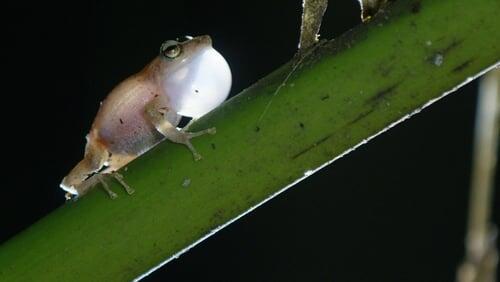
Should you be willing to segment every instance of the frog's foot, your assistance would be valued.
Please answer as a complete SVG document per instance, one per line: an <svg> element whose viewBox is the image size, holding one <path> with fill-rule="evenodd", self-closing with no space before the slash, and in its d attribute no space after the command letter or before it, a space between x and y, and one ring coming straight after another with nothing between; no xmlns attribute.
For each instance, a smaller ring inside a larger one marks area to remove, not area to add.
<svg viewBox="0 0 500 282"><path fill-rule="evenodd" d="M133 194L136 191L131 187L124 181L124 176L117 172L113 172L111 173L110 173L112 177L120 183L124 188L129 195Z"/></svg>
<svg viewBox="0 0 500 282"><path fill-rule="evenodd" d="M118 197L116 193L111 190L107 182L106 183L106 178L111 177L113 178L121 184L129 195L133 194L136 191L128 185L124 180L123 176L117 172L110 172L112 173L101 174L97 174L93 177L96 177L99 183L101 183L103 188L107 193L110 197L112 199L114 199Z"/></svg>
<svg viewBox="0 0 500 282"><path fill-rule="evenodd" d="M111 199L114 199L118 197L117 194L112 191L109 187L105 179L104 174L97 174L96 177L100 183L101 183L103 188L107 194L108 194Z"/></svg>
<svg viewBox="0 0 500 282"><path fill-rule="evenodd" d="M211 134L212 135L216 133L216 129L217 128L214 127L195 132L188 132L181 130L180 130L178 135L176 135L169 137L168 138L174 142L183 144L187 146L188 148L192 153L195 161L198 161L202 159L202 157L196 150L190 141L193 138L207 134Z"/></svg>
<svg viewBox="0 0 500 282"><path fill-rule="evenodd" d="M68 192L65 195L65 200L68 201L72 200L76 200L78 196Z"/></svg>

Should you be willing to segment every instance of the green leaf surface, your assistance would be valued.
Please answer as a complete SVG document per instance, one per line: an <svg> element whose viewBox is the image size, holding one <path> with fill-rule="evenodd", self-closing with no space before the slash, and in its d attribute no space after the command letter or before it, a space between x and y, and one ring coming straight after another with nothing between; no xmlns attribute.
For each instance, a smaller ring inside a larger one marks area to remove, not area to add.
<svg viewBox="0 0 500 282"><path fill-rule="evenodd" d="M218 134L194 139L194 144L205 159L195 163L189 151L181 145L164 142L130 164L122 172L128 184L136 189L136 193L129 197L116 182L109 183L120 198L112 200L98 188L76 202L67 203L26 230L0 246L0 281L124 281L131 280L159 264L288 187L305 176L415 112L499 61L500 57L500 0L432 0L412 1L398 0L368 24L359 26L343 35L316 48L290 76L291 62L256 83L193 125L192 130L216 126Z"/></svg>

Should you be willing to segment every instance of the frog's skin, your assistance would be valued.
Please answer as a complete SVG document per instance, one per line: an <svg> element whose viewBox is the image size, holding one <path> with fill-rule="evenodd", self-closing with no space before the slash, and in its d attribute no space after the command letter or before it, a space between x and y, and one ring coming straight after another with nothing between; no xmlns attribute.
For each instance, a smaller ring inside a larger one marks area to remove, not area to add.
<svg viewBox="0 0 500 282"><path fill-rule="evenodd" d="M212 46L211 38L206 35L193 38L188 36L184 42L167 41L160 47L160 54L139 72L131 76L116 86L102 103L87 137L84 157L61 182L60 187L68 192L67 198L80 196L86 193L96 182L100 181L113 199L117 195L109 190L102 178L102 174L110 174L123 184L129 194L133 191L116 171L166 138L173 142L184 144L189 148L196 160L202 159L190 142L190 139L207 133L215 134L215 127L197 132L187 132L177 127L182 116L199 118L222 103L227 97L231 84L231 72L226 61Z"/></svg>
<svg viewBox="0 0 500 282"><path fill-rule="evenodd" d="M362 12L361 13L361 18L363 22L367 22L368 21L382 8L389 2L390 2L395 0L358 0L360 4Z"/></svg>

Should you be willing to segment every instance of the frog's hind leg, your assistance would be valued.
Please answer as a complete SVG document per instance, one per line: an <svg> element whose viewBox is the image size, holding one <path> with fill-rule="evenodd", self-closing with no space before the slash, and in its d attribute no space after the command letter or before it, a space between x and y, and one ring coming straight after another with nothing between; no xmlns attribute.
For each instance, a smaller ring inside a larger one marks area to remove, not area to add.
<svg viewBox="0 0 500 282"><path fill-rule="evenodd" d="M111 199L114 199L118 197L117 194L110 189L108 184L107 183L105 178L104 180L104 174L98 173L100 174L96 174L95 177L97 180L97 181L101 183L103 189L104 189Z"/></svg>
<svg viewBox="0 0 500 282"><path fill-rule="evenodd" d="M195 132L188 132L176 127L180 118L178 114L170 110L157 100L154 100L147 104L145 109L146 115L149 120L159 132L172 142L178 143L186 145L193 155L194 159L197 161L202 158L200 154L195 149L190 140L196 137L207 134L216 134L216 128L211 128Z"/></svg>

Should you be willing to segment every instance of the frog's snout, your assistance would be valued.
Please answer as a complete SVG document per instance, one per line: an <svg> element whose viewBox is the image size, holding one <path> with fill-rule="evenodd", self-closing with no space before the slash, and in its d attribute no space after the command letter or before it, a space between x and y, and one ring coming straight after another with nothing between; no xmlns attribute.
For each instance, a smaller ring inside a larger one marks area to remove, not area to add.
<svg viewBox="0 0 500 282"><path fill-rule="evenodd" d="M74 186L69 184L67 178L65 177L62 181L60 185L60 189L61 188L65 191L73 195L78 195L78 193L75 188Z"/></svg>

